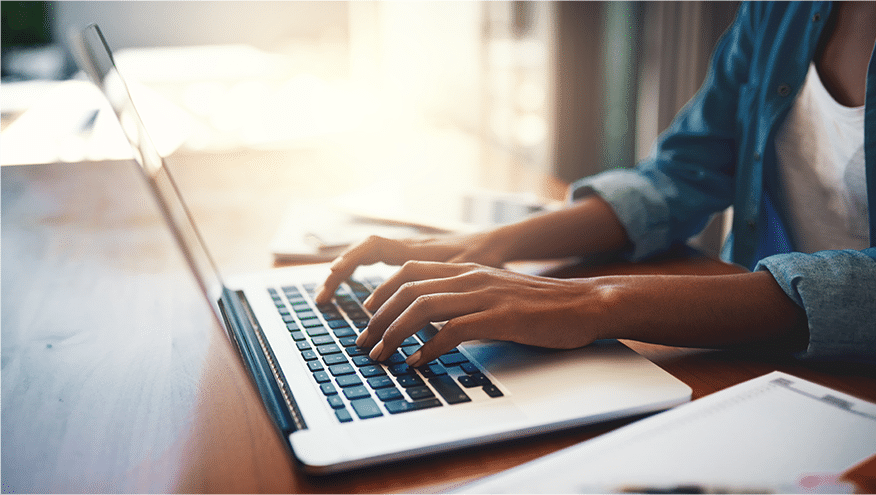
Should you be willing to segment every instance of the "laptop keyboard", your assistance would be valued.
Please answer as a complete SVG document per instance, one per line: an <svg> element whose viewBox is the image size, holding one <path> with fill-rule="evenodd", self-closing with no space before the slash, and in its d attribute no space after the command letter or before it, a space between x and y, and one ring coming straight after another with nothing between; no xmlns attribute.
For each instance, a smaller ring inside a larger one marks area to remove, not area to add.
<svg viewBox="0 0 876 495"><path fill-rule="evenodd" d="M376 362L370 359L366 350L355 345L359 333L368 325L369 317L361 304L381 281L372 277L359 281L348 281L338 290L334 301L318 306L312 301L317 284L306 284L301 287L288 286L268 291L313 378L341 423L449 405L471 402L472 396L494 398L504 396L479 367L456 348L421 368L411 368L404 361L438 330L431 324L404 341L398 350L385 362Z"/></svg>

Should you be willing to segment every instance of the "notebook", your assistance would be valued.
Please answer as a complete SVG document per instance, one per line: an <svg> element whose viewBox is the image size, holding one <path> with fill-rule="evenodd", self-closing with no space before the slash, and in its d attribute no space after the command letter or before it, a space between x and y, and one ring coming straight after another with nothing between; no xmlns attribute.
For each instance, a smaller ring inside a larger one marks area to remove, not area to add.
<svg viewBox="0 0 876 495"><path fill-rule="evenodd" d="M422 369L410 369L403 358L440 329L430 325L406 341L388 363L374 363L353 342L369 318L360 303L374 286L393 273L394 268L382 265L360 268L339 290L333 304L319 307L312 302L313 290L329 273L328 265L297 266L223 278L217 270L162 157L157 153L130 97L104 37L96 25L89 26L76 38L79 64L102 90L113 108L132 147L139 168L199 286L250 373L278 431L306 471L316 474L330 473L455 449L662 410L690 400L690 388L617 341L603 341L577 350L557 351L500 342L473 341L464 344Z"/></svg>

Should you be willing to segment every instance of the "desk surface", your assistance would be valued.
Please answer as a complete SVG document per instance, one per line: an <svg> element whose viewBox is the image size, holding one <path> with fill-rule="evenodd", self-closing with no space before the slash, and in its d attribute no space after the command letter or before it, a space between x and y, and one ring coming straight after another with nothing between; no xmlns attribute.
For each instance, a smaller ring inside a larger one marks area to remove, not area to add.
<svg viewBox="0 0 876 495"><path fill-rule="evenodd" d="M313 477L302 474L274 430L229 342L214 325L150 198L129 163L95 163L2 168L2 396L2 483L4 492L165 492L398 492L439 491L517 465L623 425L625 421L488 446L335 476ZM291 191L301 196L323 192L319 186L304 188L294 179L321 167L321 158L267 153L246 156L223 156L176 160L175 175L222 269L237 271L270 267L267 246ZM796 362L745 353L676 348L628 342L631 347L693 387L694 399L777 369L876 402L876 377L872 368L806 366ZM705 259L666 260L645 265L611 266L611 270L682 272L706 267L723 272L731 268ZM876 462L872 459L848 475L871 493L876 487ZM602 274L606 267L577 273ZM308 165L288 167L291 158Z"/></svg>

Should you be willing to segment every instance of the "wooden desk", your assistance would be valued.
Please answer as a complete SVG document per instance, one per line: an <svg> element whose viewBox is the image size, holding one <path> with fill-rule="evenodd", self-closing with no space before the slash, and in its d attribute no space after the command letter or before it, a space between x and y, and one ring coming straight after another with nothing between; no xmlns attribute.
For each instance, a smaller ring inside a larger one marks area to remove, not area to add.
<svg viewBox="0 0 876 495"><path fill-rule="evenodd" d="M393 492L439 491L514 466L613 429L626 421L466 450L334 476L311 477L301 473L270 422L246 374L220 330L215 327L151 201L130 163L93 163L2 168L2 454L3 490L11 492ZM268 153L245 157L217 156L180 162L175 174L223 270L266 268L272 262L265 248L289 194L310 195L295 179L303 172L287 166L293 155ZM773 357L741 353L663 347L630 342L630 346L690 385L696 398L777 369L876 402L876 377L871 368L809 366ZM705 259L669 259L644 265L595 268L577 274L598 274L610 270L681 272L704 266L723 272L734 268ZM872 460L850 475L873 492L876 463ZM311 156L308 167L319 168L325 157ZM231 166L242 159L251 167Z"/></svg>

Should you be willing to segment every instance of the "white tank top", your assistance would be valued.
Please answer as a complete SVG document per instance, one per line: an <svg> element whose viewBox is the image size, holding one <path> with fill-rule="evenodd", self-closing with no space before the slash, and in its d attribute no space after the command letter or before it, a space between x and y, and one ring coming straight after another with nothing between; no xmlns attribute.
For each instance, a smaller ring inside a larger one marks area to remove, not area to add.
<svg viewBox="0 0 876 495"><path fill-rule="evenodd" d="M780 125L775 138L778 166L779 191L777 199L796 251L807 253L831 249L863 249L869 246L869 222L864 161L864 107L846 107L836 102L823 85L813 62L809 68L804 84L796 98L785 121Z"/></svg>

